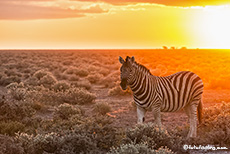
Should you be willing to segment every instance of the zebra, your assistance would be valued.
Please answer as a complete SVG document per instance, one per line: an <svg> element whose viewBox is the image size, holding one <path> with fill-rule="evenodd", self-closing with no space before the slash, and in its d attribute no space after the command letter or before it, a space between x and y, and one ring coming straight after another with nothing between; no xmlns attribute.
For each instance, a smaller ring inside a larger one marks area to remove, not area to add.
<svg viewBox="0 0 230 154"><path fill-rule="evenodd" d="M121 81L120 85L123 90L126 90L128 85L130 87L133 93L133 97L134 101L137 106L137 123L143 123L146 111L151 107L154 113L155 123L161 127L161 112L174 112L179 110L184 109L188 117L190 125L189 132L186 139L197 136L197 115L200 124L201 123L202 115L202 105L203 83L200 77L193 72L187 71L178 72L169 76L163 77L155 76L150 73L149 69L142 65L136 62L134 57L127 56L125 60L119 56L119 61L122 65L120 69L120 75Z"/></svg>

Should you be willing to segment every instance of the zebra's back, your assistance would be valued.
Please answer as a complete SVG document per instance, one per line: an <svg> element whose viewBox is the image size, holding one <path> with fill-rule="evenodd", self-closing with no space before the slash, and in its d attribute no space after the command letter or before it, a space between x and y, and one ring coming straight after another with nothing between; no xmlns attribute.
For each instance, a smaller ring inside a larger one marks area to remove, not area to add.
<svg viewBox="0 0 230 154"><path fill-rule="evenodd" d="M203 83L199 76L192 72L186 71L182 71L184 72L180 72L164 77L158 77L157 80L157 90L160 102L161 102L161 111L166 112L172 112L177 111L184 107L190 102L193 100L197 100L201 99L201 95L203 92Z"/></svg>

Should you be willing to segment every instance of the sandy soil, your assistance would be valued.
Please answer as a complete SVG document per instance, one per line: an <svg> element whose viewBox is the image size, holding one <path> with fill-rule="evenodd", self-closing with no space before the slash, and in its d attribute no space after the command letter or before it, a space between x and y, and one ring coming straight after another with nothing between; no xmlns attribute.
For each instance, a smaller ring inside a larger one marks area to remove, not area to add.
<svg viewBox="0 0 230 154"><path fill-rule="evenodd" d="M120 96L109 96L108 93L109 88L104 88L101 86L93 86L91 90L89 90L97 95L96 102L107 102L112 108L112 112L109 113L110 116L114 118L114 124L118 127L132 127L136 125L137 119L136 109L130 104L133 100L132 95ZM230 90L204 90L203 99L203 107L205 108L220 104L222 101L229 102L230 100ZM167 113L169 112L162 113L162 123L164 126L174 128L172 127L180 126L184 125L187 121L187 117L183 110L181 110L177 112ZM153 112L149 110L146 114L146 122L154 122ZM87 114L93 114L91 109L87 110ZM89 108L86 105L85 109Z"/></svg>

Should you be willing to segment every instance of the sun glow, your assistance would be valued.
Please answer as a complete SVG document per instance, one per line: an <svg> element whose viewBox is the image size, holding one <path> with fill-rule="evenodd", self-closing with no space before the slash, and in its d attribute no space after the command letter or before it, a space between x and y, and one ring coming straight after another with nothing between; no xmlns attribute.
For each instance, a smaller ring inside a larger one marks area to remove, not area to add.
<svg viewBox="0 0 230 154"><path fill-rule="evenodd" d="M219 48L226 49L230 49L230 19L229 21L230 13L230 6L219 6L213 7L215 6L211 7L205 7L203 11L203 14L199 16L199 22L197 22L199 30L200 39L208 46L210 46L213 48Z"/></svg>

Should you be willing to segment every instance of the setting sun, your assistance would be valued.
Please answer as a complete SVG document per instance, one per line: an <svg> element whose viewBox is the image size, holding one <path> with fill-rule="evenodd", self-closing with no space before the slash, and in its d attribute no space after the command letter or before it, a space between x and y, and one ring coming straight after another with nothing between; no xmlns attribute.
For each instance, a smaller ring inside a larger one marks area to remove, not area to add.
<svg viewBox="0 0 230 154"><path fill-rule="evenodd" d="M212 6L214 7L209 7L203 8L203 12L198 16L196 17L199 19L196 19L198 26L197 26L199 30L198 32L201 39L202 37L203 42L206 46L206 48L216 48L229 49L230 47L230 28L229 30L230 24L230 19L229 21L230 13L230 6L215 6L217 7Z"/></svg>

